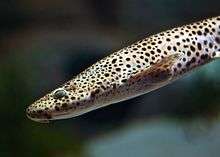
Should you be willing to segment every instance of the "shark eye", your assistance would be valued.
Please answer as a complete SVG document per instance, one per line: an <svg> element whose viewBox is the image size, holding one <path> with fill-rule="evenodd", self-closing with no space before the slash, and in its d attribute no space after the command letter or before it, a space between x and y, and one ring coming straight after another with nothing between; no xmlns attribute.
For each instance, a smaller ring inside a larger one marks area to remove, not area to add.
<svg viewBox="0 0 220 157"><path fill-rule="evenodd" d="M65 96L67 96L67 92L63 89L58 89L54 92L53 96L55 99L59 99Z"/></svg>

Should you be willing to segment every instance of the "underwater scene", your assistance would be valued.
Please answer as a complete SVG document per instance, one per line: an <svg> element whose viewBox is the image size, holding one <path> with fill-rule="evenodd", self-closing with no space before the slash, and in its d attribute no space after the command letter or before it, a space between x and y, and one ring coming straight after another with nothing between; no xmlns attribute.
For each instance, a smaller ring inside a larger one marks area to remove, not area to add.
<svg viewBox="0 0 220 157"><path fill-rule="evenodd" d="M107 1L93 0L78 0L70 1L48 0L0 0L1 19L0 32L0 96L1 104L0 115L2 122L0 133L0 157L135 157L220 157L220 151L220 27L220 1L216 0L209 1L205 0L184 1L172 0L111 0Z"/></svg>

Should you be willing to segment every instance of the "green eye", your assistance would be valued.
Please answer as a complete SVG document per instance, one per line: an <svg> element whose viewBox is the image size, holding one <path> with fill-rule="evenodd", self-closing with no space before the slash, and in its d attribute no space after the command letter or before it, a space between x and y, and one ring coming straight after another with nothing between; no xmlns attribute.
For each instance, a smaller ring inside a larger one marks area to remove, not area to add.
<svg viewBox="0 0 220 157"><path fill-rule="evenodd" d="M55 91L53 95L53 96L55 99L59 99L65 96L67 96L67 92L63 89L59 89Z"/></svg>

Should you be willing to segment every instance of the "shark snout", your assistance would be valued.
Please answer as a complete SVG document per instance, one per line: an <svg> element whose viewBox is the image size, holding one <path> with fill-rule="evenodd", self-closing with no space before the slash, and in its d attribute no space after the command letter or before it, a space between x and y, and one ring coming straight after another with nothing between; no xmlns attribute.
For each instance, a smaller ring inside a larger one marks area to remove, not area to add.
<svg viewBox="0 0 220 157"><path fill-rule="evenodd" d="M26 114L28 118L36 122L44 123L48 123L49 121L52 117L50 113L51 112L45 111L47 110L37 109L33 109L33 106L32 105L30 106L26 109Z"/></svg>

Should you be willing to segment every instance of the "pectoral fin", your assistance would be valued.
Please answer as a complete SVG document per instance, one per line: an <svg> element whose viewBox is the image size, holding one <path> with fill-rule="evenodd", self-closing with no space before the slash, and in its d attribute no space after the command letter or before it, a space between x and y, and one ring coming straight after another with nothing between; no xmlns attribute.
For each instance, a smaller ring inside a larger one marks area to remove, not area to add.
<svg viewBox="0 0 220 157"><path fill-rule="evenodd" d="M180 57L182 55L178 54L173 54L169 56L164 58L150 67L141 71L133 76L130 80L131 82L136 81L144 80L148 84L162 83L164 82L172 79L172 68L171 68L176 62Z"/></svg>

